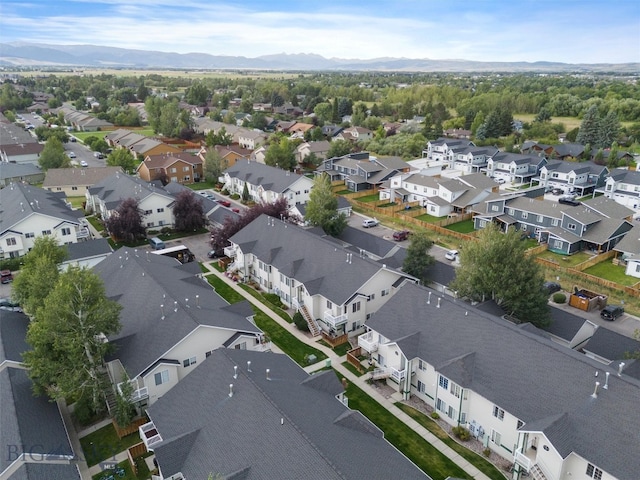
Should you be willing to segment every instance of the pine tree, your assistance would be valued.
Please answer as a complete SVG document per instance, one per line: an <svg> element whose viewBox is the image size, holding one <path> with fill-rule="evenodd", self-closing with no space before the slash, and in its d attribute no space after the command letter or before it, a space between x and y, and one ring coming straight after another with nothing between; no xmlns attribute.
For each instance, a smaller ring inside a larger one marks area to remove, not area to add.
<svg viewBox="0 0 640 480"><path fill-rule="evenodd" d="M582 145L590 144L596 147L600 147L600 141L601 137L600 133L600 124L598 112L596 105L592 105L587 111L584 116L576 139L577 143L584 144Z"/></svg>
<svg viewBox="0 0 640 480"><path fill-rule="evenodd" d="M620 130L620 124L616 111L610 110L605 117L601 120L600 125L599 145L603 148L609 148L617 140Z"/></svg>

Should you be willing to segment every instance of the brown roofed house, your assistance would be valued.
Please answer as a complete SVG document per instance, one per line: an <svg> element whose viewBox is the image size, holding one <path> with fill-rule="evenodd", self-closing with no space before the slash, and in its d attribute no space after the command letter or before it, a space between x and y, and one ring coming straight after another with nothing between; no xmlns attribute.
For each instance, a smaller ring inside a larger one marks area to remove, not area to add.
<svg viewBox="0 0 640 480"><path fill-rule="evenodd" d="M163 183L172 182L183 184L191 184L195 182L199 182L203 177L203 161L199 156L184 152L182 153L177 153L154 155L146 156L143 162L138 166L137 171L140 178L148 182L160 179Z"/></svg>
<svg viewBox="0 0 640 480"><path fill-rule="evenodd" d="M47 170L42 188L54 192L63 192L68 196L84 196L87 190L92 186L106 178L111 176L118 172L122 174L122 168L118 166L112 167L95 167L73 168L53 168Z"/></svg>

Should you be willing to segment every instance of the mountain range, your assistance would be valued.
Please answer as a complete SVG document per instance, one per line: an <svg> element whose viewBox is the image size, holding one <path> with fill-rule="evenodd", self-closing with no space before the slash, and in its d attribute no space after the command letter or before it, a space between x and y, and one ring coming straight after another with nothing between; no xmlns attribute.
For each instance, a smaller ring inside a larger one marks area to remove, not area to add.
<svg viewBox="0 0 640 480"><path fill-rule="evenodd" d="M484 62L464 60L445 60L398 58L352 59L326 58L316 54L277 54L254 57L215 55L204 53L191 53L183 54L167 52L140 50L92 45L60 45L15 42L0 44L0 66L9 67L41 66L60 67L142 68L197 69L234 69L312 71L391 71L414 72L556 72L560 73L583 72L640 73L640 63L610 64L574 64L554 62Z"/></svg>

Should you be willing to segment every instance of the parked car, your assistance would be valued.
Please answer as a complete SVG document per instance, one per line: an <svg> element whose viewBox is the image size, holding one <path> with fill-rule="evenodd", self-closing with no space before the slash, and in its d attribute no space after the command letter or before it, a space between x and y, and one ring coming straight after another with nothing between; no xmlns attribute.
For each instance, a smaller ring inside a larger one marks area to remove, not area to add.
<svg viewBox="0 0 640 480"><path fill-rule="evenodd" d="M563 194L563 190L559 188L553 188L551 191L552 194L555 195L559 195Z"/></svg>
<svg viewBox="0 0 640 480"><path fill-rule="evenodd" d="M363 220L362 225L365 228L370 228L379 225L379 221L375 218L371 219L367 219Z"/></svg>
<svg viewBox="0 0 640 480"><path fill-rule="evenodd" d="M231 202L228 201L223 199L218 199L217 202L218 203L226 207L230 207L231 206Z"/></svg>
<svg viewBox="0 0 640 480"><path fill-rule="evenodd" d="M454 261L458 258L459 252L456 250L450 250L445 253L445 257L447 260Z"/></svg>
<svg viewBox="0 0 640 480"><path fill-rule="evenodd" d="M624 314L624 308L619 305L606 305L602 310L600 314L601 318L608 321L613 321Z"/></svg>
<svg viewBox="0 0 640 480"><path fill-rule="evenodd" d="M548 293L550 295L557 292L561 290L561 285L555 282L547 281L543 283L543 287Z"/></svg>
<svg viewBox="0 0 640 480"><path fill-rule="evenodd" d="M211 259L215 258L219 258L224 256L224 251L222 250L211 250L207 253L207 257Z"/></svg>
<svg viewBox="0 0 640 480"><path fill-rule="evenodd" d="M67 154L69 158L76 158L76 154L72 151L69 151Z"/></svg>
<svg viewBox="0 0 640 480"><path fill-rule="evenodd" d="M496 178L494 181L499 184L503 184L507 181L503 178Z"/></svg>
<svg viewBox="0 0 640 480"><path fill-rule="evenodd" d="M396 241L402 241L406 240L409 236L411 232L407 230L402 230L404 231L397 231L393 233L393 239Z"/></svg>
<svg viewBox="0 0 640 480"><path fill-rule="evenodd" d="M70 136L69 141L73 143L76 143L77 141L76 137L72 136Z"/></svg>
<svg viewBox="0 0 640 480"><path fill-rule="evenodd" d="M104 155L100 152L94 152L93 156L99 159L103 159L104 157Z"/></svg>
<svg viewBox="0 0 640 480"><path fill-rule="evenodd" d="M574 199L566 198L561 198L557 201L561 204L575 206L579 206L581 203L578 201Z"/></svg>
<svg viewBox="0 0 640 480"><path fill-rule="evenodd" d="M11 301L10 299L6 298L0 298L0 310L4 310L17 312L21 312L23 311L19 304Z"/></svg>
<svg viewBox="0 0 640 480"><path fill-rule="evenodd" d="M7 284L13 281L12 271L8 270L3 270L1 271L0 272L0 283L5 284Z"/></svg>
<svg viewBox="0 0 640 480"><path fill-rule="evenodd" d="M83 167L87 167L89 166L87 162L83 160L80 161L80 166Z"/></svg>

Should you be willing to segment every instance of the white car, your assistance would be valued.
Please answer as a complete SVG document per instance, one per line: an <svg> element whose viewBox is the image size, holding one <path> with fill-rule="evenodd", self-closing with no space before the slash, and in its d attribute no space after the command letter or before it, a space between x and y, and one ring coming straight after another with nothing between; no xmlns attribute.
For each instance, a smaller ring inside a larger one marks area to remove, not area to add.
<svg viewBox="0 0 640 480"><path fill-rule="evenodd" d="M69 151L68 154L67 154L69 158L76 158L76 154L72 151Z"/></svg>
<svg viewBox="0 0 640 480"><path fill-rule="evenodd" d="M371 219L367 219L363 220L362 226L365 228L370 228L379 225L379 221L375 218Z"/></svg>
<svg viewBox="0 0 640 480"><path fill-rule="evenodd" d="M447 260L454 261L458 258L459 252L456 250L450 250L445 253L445 257Z"/></svg>
<svg viewBox="0 0 640 480"><path fill-rule="evenodd" d="M81 167L87 167L89 166L87 162L83 160L80 163Z"/></svg>

